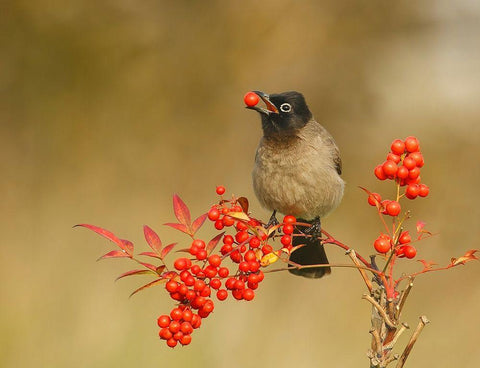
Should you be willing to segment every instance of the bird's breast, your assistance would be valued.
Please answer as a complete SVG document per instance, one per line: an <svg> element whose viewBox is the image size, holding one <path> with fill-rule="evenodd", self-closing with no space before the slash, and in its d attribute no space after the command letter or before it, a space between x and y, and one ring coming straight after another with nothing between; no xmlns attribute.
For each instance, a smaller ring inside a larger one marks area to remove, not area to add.
<svg viewBox="0 0 480 368"><path fill-rule="evenodd" d="M326 147L310 144L301 139L290 140L286 142L268 142L263 138L257 150L254 169L252 174L254 189L259 201L265 208L278 211L284 214L289 214L306 219L312 219L318 216L323 217L338 206L343 195L344 183L334 168L331 155Z"/></svg>

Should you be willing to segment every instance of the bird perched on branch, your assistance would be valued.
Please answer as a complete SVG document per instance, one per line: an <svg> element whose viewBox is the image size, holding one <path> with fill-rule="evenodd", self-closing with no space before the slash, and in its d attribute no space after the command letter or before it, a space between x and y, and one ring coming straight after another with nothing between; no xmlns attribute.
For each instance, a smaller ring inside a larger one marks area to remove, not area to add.
<svg viewBox="0 0 480 368"><path fill-rule="evenodd" d="M329 264L323 245L318 238L321 233L320 219L326 216L338 206L343 196L344 182L341 177L341 161L338 148L332 136L313 117L302 94L296 91L292 91L269 95L259 91L253 91L264 102L265 108L252 103L246 107L258 111L261 116L263 134L256 152L255 163L252 175L254 190L262 206L273 211L271 223L276 221L276 211L295 216L298 222L308 222L312 226L302 230L309 236L294 236L293 245L306 244L291 253L290 261L299 265ZM291 268L290 273L309 278L319 278L331 272L329 267L299 269Z"/></svg>

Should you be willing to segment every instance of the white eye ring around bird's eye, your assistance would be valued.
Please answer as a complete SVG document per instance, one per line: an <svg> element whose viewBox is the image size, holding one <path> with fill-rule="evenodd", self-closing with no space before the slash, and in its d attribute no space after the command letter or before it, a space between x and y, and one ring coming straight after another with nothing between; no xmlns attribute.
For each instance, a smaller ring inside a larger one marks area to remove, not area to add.
<svg viewBox="0 0 480 368"><path fill-rule="evenodd" d="M288 103L284 103L280 106L280 110L283 112L290 112L292 109L291 105Z"/></svg>

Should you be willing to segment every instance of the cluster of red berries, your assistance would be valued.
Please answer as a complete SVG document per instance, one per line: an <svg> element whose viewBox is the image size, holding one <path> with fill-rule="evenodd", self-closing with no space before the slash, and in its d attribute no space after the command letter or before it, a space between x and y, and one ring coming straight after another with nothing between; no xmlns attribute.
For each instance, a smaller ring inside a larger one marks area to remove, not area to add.
<svg viewBox="0 0 480 368"><path fill-rule="evenodd" d="M410 259L416 257L416 250L414 246L409 245L411 241L411 237L408 231L403 231L398 238L394 241L390 236L385 234L381 234L374 242L374 247L376 251L383 254L388 252L392 249L394 249L396 256L401 258L405 257Z"/></svg>
<svg viewBox="0 0 480 368"><path fill-rule="evenodd" d="M399 187L405 187L404 193L397 196L396 200L382 199L381 195L377 193L369 193L368 202L371 206L376 206L381 213L387 215L395 217L401 214L401 207L399 200L404 196L409 199L414 199L418 197L426 197L429 193L429 187L421 182L420 170L424 165L424 159L420 149L420 145L417 137L409 136L405 140L395 139L390 146L390 150L384 163L376 166L374 170L375 176L380 180L394 180ZM388 235L382 234L375 240L374 245L375 250L380 253L386 253L393 249L398 257L414 258L416 254L416 249L410 245L411 239L408 231L401 233L397 239L393 239Z"/></svg>
<svg viewBox="0 0 480 368"><path fill-rule="evenodd" d="M403 140L397 139L392 142L389 152L384 163L376 166L374 171L375 176L380 180L395 180L400 186L405 188L404 196L410 199L414 199L418 197L426 197L429 193L429 187L421 182L420 170L424 165L424 159L420 149L419 141L416 137L410 136ZM372 193L368 200L370 204L374 206L380 203L384 213L392 216L396 216L402 211L398 201L382 201L379 193Z"/></svg>
<svg viewBox="0 0 480 368"><path fill-rule="evenodd" d="M191 340L191 332L200 326L202 318L206 318L214 309L214 302L211 298L212 294L220 301L227 299L229 293L237 300L252 301L255 296L255 291L264 278L261 268L267 266L278 259L279 252L284 251L289 252L292 248L292 236L296 219L292 216L285 216L282 226L281 242L283 250L276 251L269 243L273 238L259 221L248 216L236 198L230 201L222 199L219 204L212 206L207 216L217 230L224 230L225 234L221 235L222 243L219 254L213 253L202 239L194 239L188 251L192 258L180 257L174 261L175 271L170 272L170 278L165 287L171 298L179 302L178 306L174 307L169 316L163 315L158 318L158 324L161 329L158 335L171 347L175 347L178 342L183 345L189 344ZM236 267L234 272L224 265L226 260L230 260ZM221 196L225 193L225 188L220 186L216 188L216 193ZM234 229L233 235L226 234L226 229Z"/></svg>

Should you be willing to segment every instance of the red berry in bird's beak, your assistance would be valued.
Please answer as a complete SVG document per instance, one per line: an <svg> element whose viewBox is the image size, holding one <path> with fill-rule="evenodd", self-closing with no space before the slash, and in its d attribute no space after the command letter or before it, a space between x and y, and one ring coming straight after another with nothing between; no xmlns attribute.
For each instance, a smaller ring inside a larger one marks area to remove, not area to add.
<svg viewBox="0 0 480 368"><path fill-rule="evenodd" d="M253 92L249 92L245 94L244 98L244 102L248 107L252 107L258 104L259 100L259 96L255 93Z"/></svg>

